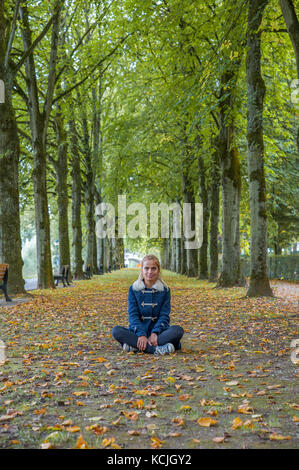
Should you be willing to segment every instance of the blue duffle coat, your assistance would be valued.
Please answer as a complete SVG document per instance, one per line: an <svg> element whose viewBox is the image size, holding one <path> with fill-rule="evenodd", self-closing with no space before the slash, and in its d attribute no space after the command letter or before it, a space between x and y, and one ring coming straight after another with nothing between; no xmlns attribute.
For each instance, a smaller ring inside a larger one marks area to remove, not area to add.
<svg viewBox="0 0 299 470"><path fill-rule="evenodd" d="M143 281L137 280L133 284L129 289L128 299L129 329L138 336L144 336L149 337L151 333L155 333L158 335L169 327L170 323L170 313L171 309L170 300L170 289L163 283L159 280L150 288L146 288Z"/></svg>

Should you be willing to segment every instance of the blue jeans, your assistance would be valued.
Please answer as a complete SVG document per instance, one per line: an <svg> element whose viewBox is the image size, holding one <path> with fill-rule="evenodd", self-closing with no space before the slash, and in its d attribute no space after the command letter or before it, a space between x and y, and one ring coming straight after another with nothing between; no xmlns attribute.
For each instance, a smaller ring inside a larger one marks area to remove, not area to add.
<svg viewBox="0 0 299 470"><path fill-rule="evenodd" d="M168 328L158 335L157 341L159 346L163 345L167 343L172 343L176 350L181 348L180 340L184 333L183 327L173 325ZM138 336L134 333L128 329L120 326L115 326L112 330L112 334L114 338L122 345L125 343L137 349ZM156 347L152 346L147 343L145 351L147 353L154 354Z"/></svg>

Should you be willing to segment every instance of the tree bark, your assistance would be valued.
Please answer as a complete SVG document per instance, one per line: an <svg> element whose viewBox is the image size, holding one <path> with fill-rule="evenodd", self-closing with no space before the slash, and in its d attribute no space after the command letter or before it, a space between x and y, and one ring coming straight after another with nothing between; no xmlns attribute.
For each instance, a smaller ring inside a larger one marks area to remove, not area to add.
<svg viewBox="0 0 299 470"><path fill-rule="evenodd" d="M216 144L216 148L212 156L212 160L211 179L212 181L210 189L210 239L209 250L210 266L209 281L213 282L217 281L218 277L218 240L219 208L219 200L220 178L219 156L217 146Z"/></svg>
<svg viewBox="0 0 299 470"><path fill-rule="evenodd" d="M198 157L199 177L200 199L203 206L203 234L202 245L199 250L199 279L208 279L208 235L209 213L209 206L207 185L206 176L206 171L202 155Z"/></svg>
<svg viewBox="0 0 299 470"><path fill-rule="evenodd" d="M183 165L182 178L182 188L184 203L191 203L191 230L195 230L195 197L193 188L192 183L190 177L190 167L192 159L191 158L190 150L186 144L186 154ZM198 277L198 249L187 249L183 248L186 254L186 259L187 277Z"/></svg>
<svg viewBox="0 0 299 470"><path fill-rule="evenodd" d="M263 104L265 92L265 85L261 73L261 52L260 48L261 38L261 34L260 27L264 10L267 4L267 0L250 0L248 14L248 32L246 66L247 89L248 95L247 130L248 152L248 160L250 203L251 229L251 269L250 284L246 295L251 297L258 296L271 296L273 295L267 274L267 228L266 197L264 167L263 123L262 119L263 111Z"/></svg>
<svg viewBox="0 0 299 470"><path fill-rule="evenodd" d="M48 125L51 110L55 84L59 29L60 25L60 15L63 2L60 0L56 0L54 6L53 21L49 67L47 93L44 101L43 112L40 111L40 106L34 57L32 49L32 33L30 28L27 7L24 3L20 8L20 14L22 22L21 30L24 50L27 55L25 62L26 79L29 99L27 104L30 118L30 122L34 160L33 178L36 228L37 252L38 289L54 287L54 283L52 269L50 239L50 227L46 181L46 145Z"/></svg>
<svg viewBox="0 0 299 470"><path fill-rule="evenodd" d="M289 35L293 46L295 55L297 70L297 78L299 81L299 21L297 17L295 9L294 4L291 0L279 0L279 1L284 18ZM297 135L297 148L299 153L299 128L298 126Z"/></svg>
<svg viewBox="0 0 299 470"><path fill-rule="evenodd" d="M222 75L221 82L221 95L223 98L220 103L220 127L218 145L219 143L219 155L221 170L222 194L222 264L221 273L216 287L228 287L244 285L244 280L240 275L240 255L239 230L239 214L241 187L240 165L239 160L238 153L234 145L234 131L232 117L232 93L227 93L227 87L232 88L235 79L235 75L233 71L228 71Z"/></svg>
<svg viewBox="0 0 299 470"><path fill-rule="evenodd" d="M56 172L57 180L56 188L57 192L59 239L59 246L60 268L64 265L70 265L70 249L69 240L68 217L68 188L67 184L68 168L67 145L67 135L61 111L58 106L55 118L56 131L58 150L58 157L54 164ZM72 276L70 272L68 276Z"/></svg>
<svg viewBox="0 0 299 470"><path fill-rule="evenodd" d="M180 240L180 247L181 259L180 270L180 274L185 275L187 274L187 259L186 250L184 244L185 241L184 236L183 234Z"/></svg>
<svg viewBox="0 0 299 470"><path fill-rule="evenodd" d="M72 164L72 170L71 174L72 178L72 219L73 249L74 269L73 276L75 280L84 279L83 269L82 248L82 235L81 212L81 192L82 186L80 162L80 156L78 142L78 138L76 128L75 121L72 117L69 121L70 137L70 149Z"/></svg>
<svg viewBox="0 0 299 470"><path fill-rule="evenodd" d="M6 16L4 1L0 0L0 78L4 84L4 103L0 103L0 263L9 263L8 289L9 293L25 293L24 282L22 274L22 268L20 224L19 203L18 174L19 157L20 153L18 132L15 114L12 102L13 85L15 76L15 70L9 56L7 40L9 31L12 31L12 25Z"/></svg>
<svg viewBox="0 0 299 470"><path fill-rule="evenodd" d="M85 264L91 266L91 271L93 274L96 270L96 266L94 266L95 232L95 208L94 185L94 176L92 160L92 152L90 146L88 124L85 106L80 99L82 110L83 139L84 158L86 177L84 184L84 198L85 212L87 231L86 255Z"/></svg>

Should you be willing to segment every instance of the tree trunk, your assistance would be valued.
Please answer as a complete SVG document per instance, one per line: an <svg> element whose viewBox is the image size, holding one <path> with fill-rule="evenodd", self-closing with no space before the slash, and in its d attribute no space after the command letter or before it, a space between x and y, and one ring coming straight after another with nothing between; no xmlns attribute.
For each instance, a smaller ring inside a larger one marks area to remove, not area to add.
<svg viewBox="0 0 299 470"><path fill-rule="evenodd" d="M234 72L227 72L222 75L221 82L221 96L225 98L220 102L220 127L218 145L219 143L219 155L221 170L222 194L222 265L221 274L218 280L217 287L228 287L244 285L244 281L240 276L240 249L238 240L239 238L239 214L241 187L240 164L237 150L234 146L234 131L231 112L232 108L232 93L227 93L227 87L232 88L235 77Z"/></svg>
<svg viewBox="0 0 299 470"><path fill-rule="evenodd" d="M34 158L33 181L34 191L35 213L36 241L37 239L37 258L38 288L40 289L54 287L51 258L50 243L50 225L48 209L48 201L46 183L46 157L45 150L41 142L39 140L34 142L33 146Z"/></svg>
<svg viewBox="0 0 299 470"><path fill-rule="evenodd" d="M29 99L27 104L30 120L30 125L32 137L32 144L34 160L33 179L34 193L37 249L38 289L54 287L51 258L50 239L50 228L46 180L46 146L48 125L52 104L53 96L55 85L59 30L60 24L60 15L63 1L59 0L55 0L53 15L53 20L47 89L47 93L45 98L42 112L40 111L39 94L37 83L37 76L32 48L32 34L29 23L27 7L24 3L19 10L22 23L21 28L24 51L28 53L25 64L26 79Z"/></svg>
<svg viewBox="0 0 299 470"><path fill-rule="evenodd" d="M186 148L187 156L184 162L182 174L182 184L184 203L191 203L191 225L190 229L195 231L195 197L193 188L189 173L190 169L191 156L190 156L188 147ZM186 255L187 277L198 277L198 249L184 249Z"/></svg>
<svg viewBox="0 0 299 470"><path fill-rule="evenodd" d="M5 102L0 104L0 263L9 263L8 289L9 293L25 293L24 282L22 275L22 270L23 262L21 256L21 245L20 226L19 203L18 176L19 150L19 140L14 110L12 104L12 94L13 76L2 67L2 58L0 55L0 76L3 80L5 85ZM0 23L0 43L3 38Z"/></svg>
<svg viewBox="0 0 299 470"><path fill-rule="evenodd" d="M261 73L261 52L260 48L261 36L260 26L262 21L263 13L267 4L267 0L249 0L248 23L248 33L247 48L246 69L248 100L247 127L249 183L250 197L251 233L251 275L249 288L247 292L247 296L271 296L273 295L267 274L267 228L266 197L264 167L264 158L263 125L262 119L263 109L263 103L265 92L265 85Z"/></svg>
<svg viewBox="0 0 299 470"><path fill-rule="evenodd" d="M70 141L70 149L72 165L72 170L71 174L72 178L72 219L73 249L74 269L73 276L75 280L84 279L83 269L82 248L82 236L81 213L81 190L82 186L80 162L80 156L78 144L78 138L74 119L69 119Z"/></svg>
<svg viewBox="0 0 299 470"><path fill-rule="evenodd" d="M0 263L9 263L8 289L9 293L25 293L24 282L22 274L22 268L20 224L19 203L18 174L19 155L20 153L18 132L14 109L12 103L12 96L13 84L15 76L15 70L11 61L9 52L7 39L12 33L12 26L6 11L5 2L0 0L0 78L4 85L4 103L0 102Z"/></svg>
<svg viewBox="0 0 299 470"><path fill-rule="evenodd" d="M284 18L289 35L294 49L297 69L297 78L299 81L299 22L296 13L294 5L292 0L279 0L281 8ZM297 148L299 153L299 129L298 127L297 136Z"/></svg>
<svg viewBox="0 0 299 470"><path fill-rule="evenodd" d="M202 156L198 157L199 176L200 198L203 205L203 232L202 245L199 250L199 279L208 279L208 234L209 214L209 210L208 193L206 185L206 179L204 162Z"/></svg>
<svg viewBox="0 0 299 470"><path fill-rule="evenodd" d="M176 248L176 260L175 269L176 273L180 273L181 259L181 240L182 239L178 238L175 240Z"/></svg>
<svg viewBox="0 0 299 470"><path fill-rule="evenodd" d="M86 257L85 264L91 266L91 271L92 273L96 271L96 266L94 266L95 232L95 209L94 186L94 177L92 159L92 155L89 143L88 123L87 120L86 110L82 102L82 109L83 140L84 155L86 176L86 178L84 185L84 199L86 223L87 232Z"/></svg>
<svg viewBox="0 0 299 470"><path fill-rule="evenodd" d="M169 269L169 239L167 238L163 238L163 243L161 259L162 261L162 265L164 269Z"/></svg>
<svg viewBox="0 0 299 470"><path fill-rule="evenodd" d="M67 136L61 111L58 109L55 119L58 150L58 158L54 165L56 170L57 182L56 186L57 194L58 213L59 231L59 246L60 268L64 265L70 265L70 251L69 240L68 217L68 190L67 183L68 169L67 146ZM68 276L72 276L70 272Z"/></svg>
<svg viewBox="0 0 299 470"><path fill-rule="evenodd" d="M218 235L219 213L219 200L220 178L219 156L217 146L216 144L216 149L212 156L212 162L211 179L212 181L210 189L210 232L209 257L210 259L210 268L209 281L213 282L217 281L218 277Z"/></svg>
<svg viewBox="0 0 299 470"><path fill-rule="evenodd" d="M186 251L187 251L184 246L185 240L183 234L180 240L180 247L181 259L180 270L180 274L185 275L187 274L187 260Z"/></svg>

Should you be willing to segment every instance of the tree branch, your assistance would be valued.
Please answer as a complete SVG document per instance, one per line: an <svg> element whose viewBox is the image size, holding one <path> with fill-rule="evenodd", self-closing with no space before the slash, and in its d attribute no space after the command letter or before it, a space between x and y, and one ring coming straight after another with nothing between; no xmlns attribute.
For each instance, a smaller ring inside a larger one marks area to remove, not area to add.
<svg viewBox="0 0 299 470"><path fill-rule="evenodd" d="M53 15L47 24L44 29L40 34L33 42L30 47L24 53L22 57L16 66L16 72L21 68L27 58L32 52L37 45L43 38L47 33L51 26L53 22L54 17Z"/></svg>
<svg viewBox="0 0 299 470"><path fill-rule="evenodd" d="M132 33L129 33L128 35L121 39L121 40L114 49L97 63L82 80L78 82L74 85L59 95L53 100L53 104L70 93L75 89L84 83L92 74L96 69L98 67L105 61L115 53L120 46L128 37L132 35Z"/></svg>
<svg viewBox="0 0 299 470"><path fill-rule="evenodd" d="M7 68L11 51L14 38L16 30L16 25L17 21L18 13L19 8L20 0L17 0L15 5L13 17L11 33L9 38L6 52L5 57L4 63L4 67Z"/></svg>

